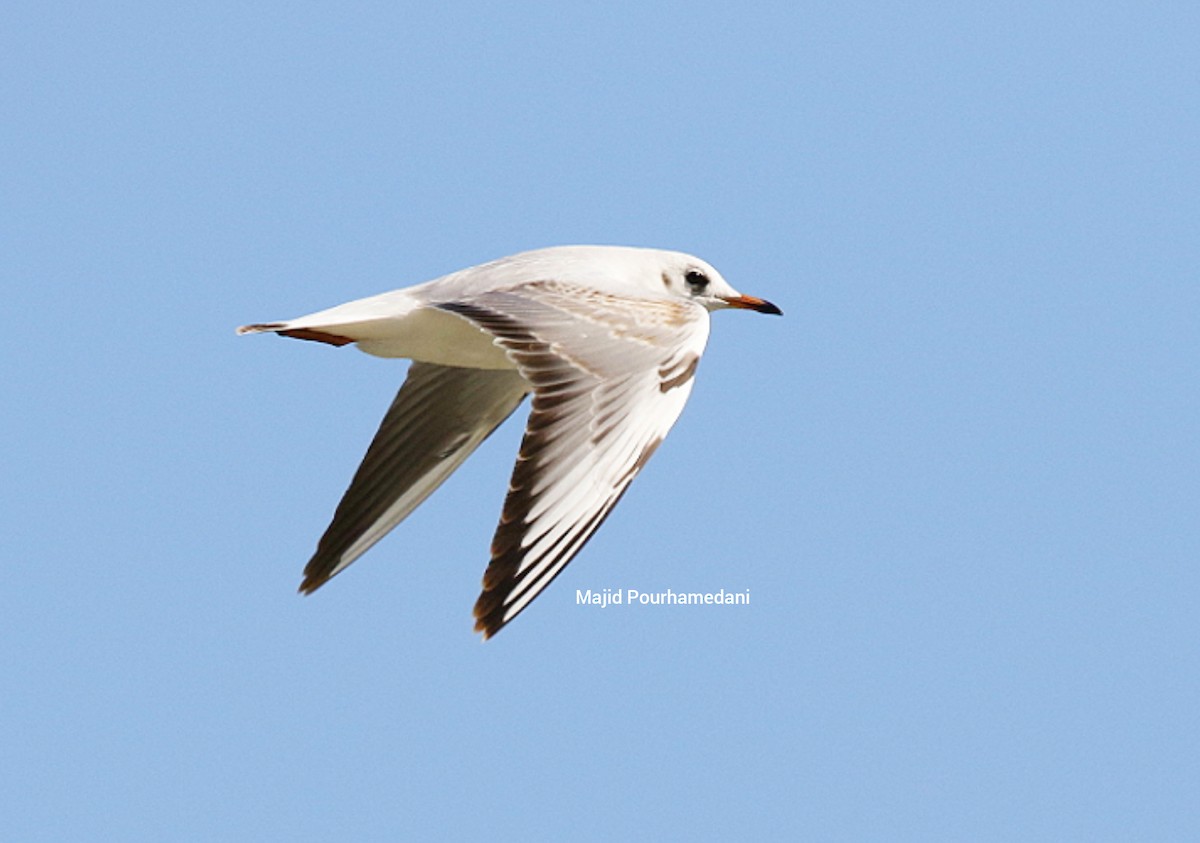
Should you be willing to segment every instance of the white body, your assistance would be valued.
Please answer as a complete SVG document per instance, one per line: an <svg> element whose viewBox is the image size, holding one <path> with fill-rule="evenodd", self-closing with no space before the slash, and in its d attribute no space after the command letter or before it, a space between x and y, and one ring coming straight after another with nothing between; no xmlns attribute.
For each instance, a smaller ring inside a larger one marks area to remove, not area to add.
<svg viewBox="0 0 1200 843"><path fill-rule="evenodd" d="M355 343L368 354L413 359L412 368L307 568L302 591L312 591L353 562L424 500L530 392L534 395L531 414L476 607L477 627L489 637L517 615L568 563L598 527L665 436L684 406L709 331L708 311L731 306L779 314L775 305L736 292L705 262L683 253L621 247L575 246L528 252L450 274L420 285L351 302L289 321L244 326L239 333L271 332L338 345Z"/></svg>

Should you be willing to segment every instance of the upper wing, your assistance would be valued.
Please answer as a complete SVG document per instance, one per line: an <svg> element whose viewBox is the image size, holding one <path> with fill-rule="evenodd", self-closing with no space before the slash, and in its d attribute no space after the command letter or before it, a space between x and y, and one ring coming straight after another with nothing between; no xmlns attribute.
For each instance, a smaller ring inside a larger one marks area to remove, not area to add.
<svg viewBox="0 0 1200 843"><path fill-rule="evenodd" d="M410 513L443 482L518 405L530 387L517 371L466 369L414 362L340 503L305 570L300 590L309 594L354 561Z"/></svg>
<svg viewBox="0 0 1200 843"><path fill-rule="evenodd" d="M469 303L453 302L436 305L464 317L495 336L533 388L532 409L491 551L492 555L475 608L476 628L489 638L515 617L556 577L596 530L676 421L690 393L694 371L707 339L708 314L701 306L671 301L635 301L548 281L475 296Z"/></svg>

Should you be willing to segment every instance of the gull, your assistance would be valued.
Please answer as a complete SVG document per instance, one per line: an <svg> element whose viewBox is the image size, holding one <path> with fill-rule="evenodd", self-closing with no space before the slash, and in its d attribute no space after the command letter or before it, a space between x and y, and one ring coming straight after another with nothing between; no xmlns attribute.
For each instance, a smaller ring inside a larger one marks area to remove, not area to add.
<svg viewBox="0 0 1200 843"><path fill-rule="evenodd" d="M487 640L521 613L566 566L599 527L675 423L692 389L694 375L709 333L709 312L730 307L780 315L771 302L737 292L706 261L678 252L615 246L562 246L526 252L453 273L422 284L354 301L288 321L250 324L236 329L239 334L266 332L338 346L351 344L376 357L411 359L409 371L306 568L300 592L310 594L357 559L422 503L532 392L531 408L474 611L475 629Z"/></svg>

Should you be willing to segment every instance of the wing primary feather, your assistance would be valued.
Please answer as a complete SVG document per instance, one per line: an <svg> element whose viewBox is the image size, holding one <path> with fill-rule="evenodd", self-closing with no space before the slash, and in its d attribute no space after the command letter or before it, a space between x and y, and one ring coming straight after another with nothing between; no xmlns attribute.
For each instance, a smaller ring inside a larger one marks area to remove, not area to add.
<svg viewBox="0 0 1200 843"><path fill-rule="evenodd" d="M453 302L438 305L492 334L534 390L532 405L474 611L476 629L488 639L519 615L565 568L607 518L673 425L690 393L696 366L707 338L708 316L698 305L657 303L653 322L639 323L642 302L627 300L596 302L592 296L573 296L561 285L551 290L535 285L479 295L471 303Z"/></svg>
<svg viewBox="0 0 1200 843"><path fill-rule="evenodd" d="M384 418L305 571L299 591L310 594L342 570L399 523L426 498L514 411L529 388L517 371L464 369L417 362L413 365Z"/></svg>

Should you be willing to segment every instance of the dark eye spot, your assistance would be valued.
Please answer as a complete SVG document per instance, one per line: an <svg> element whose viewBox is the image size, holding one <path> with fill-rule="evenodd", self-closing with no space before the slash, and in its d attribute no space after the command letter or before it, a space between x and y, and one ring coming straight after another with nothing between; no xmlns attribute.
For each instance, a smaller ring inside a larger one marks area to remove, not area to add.
<svg viewBox="0 0 1200 843"><path fill-rule="evenodd" d="M703 293L707 288L710 282L708 278L702 271L692 269L686 272L684 278L686 285L692 293Z"/></svg>

